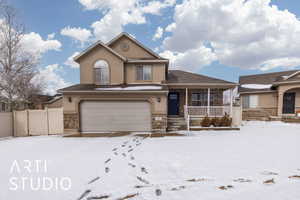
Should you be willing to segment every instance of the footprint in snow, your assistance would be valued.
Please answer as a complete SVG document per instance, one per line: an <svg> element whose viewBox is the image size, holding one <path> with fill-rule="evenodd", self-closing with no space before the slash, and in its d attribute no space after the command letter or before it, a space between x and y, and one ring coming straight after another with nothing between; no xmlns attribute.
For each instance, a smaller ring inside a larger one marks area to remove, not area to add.
<svg viewBox="0 0 300 200"><path fill-rule="evenodd" d="M275 182L274 178L267 180L263 182L263 183L267 185L274 184L275 184Z"/></svg>
<svg viewBox="0 0 300 200"><path fill-rule="evenodd" d="M113 152L115 153L113 154L117 156L119 154L117 152Z"/></svg>
<svg viewBox="0 0 300 200"><path fill-rule="evenodd" d="M141 167L141 171L146 174L148 174L148 172L145 167Z"/></svg>
<svg viewBox="0 0 300 200"><path fill-rule="evenodd" d="M143 183L146 184L150 184L150 182L145 179L144 179L141 177L137 176L137 179Z"/></svg>
<svg viewBox="0 0 300 200"><path fill-rule="evenodd" d="M95 182L101 178L99 177L97 177L88 182L88 184L90 184L94 182Z"/></svg>
<svg viewBox="0 0 300 200"><path fill-rule="evenodd" d="M121 154L125 157L126 157L126 154L124 153Z"/></svg>
<svg viewBox="0 0 300 200"><path fill-rule="evenodd" d="M111 150L114 151L115 151L119 148L115 148L113 149Z"/></svg>
<svg viewBox="0 0 300 200"><path fill-rule="evenodd" d="M105 167L105 173L107 173L111 170L110 169L109 167Z"/></svg>
<svg viewBox="0 0 300 200"><path fill-rule="evenodd" d="M260 174L265 175L278 175L278 173L270 171L264 171Z"/></svg>
<svg viewBox="0 0 300 200"><path fill-rule="evenodd" d="M235 182L246 183L252 182L252 180L243 178L240 178L232 180Z"/></svg>
<svg viewBox="0 0 300 200"><path fill-rule="evenodd" d="M178 191L186 188L186 186L177 186L179 187L175 187L171 188L171 191Z"/></svg>
<svg viewBox="0 0 300 200"><path fill-rule="evenodd" d="M290 176L287 178L294 179L300 179L300 175L292 175L294 176Z"/></svg>
<svg viewBox="0 0 300 200"><path fill-rule="evenodd" d="M229 185L225 186L219 186L218 189L223 190L233 189L232 188L234 187L232 185Z"/></svg>
<svg viewBox="0 0 300 200"><path fill-rule="evenodd" d="M111 196L109 195L102 195L100 196L92 196L87 198L87 200L95 200L98 199L96 200L101 199L107 199Z"/></svg>
<svg viewBox="0 0 300 200"><path fill-rule="evenodd" d="M133 149L129 149L128 152L128 153L132 151L133 151Z"/></svg>
<svg viewBox="0 0 300 200"><path fill-rule="evenodd" d="M106 164L111 161L111 158L110 158L106 160L105 163Z"/></svg>
<svg viewBox="0 0 300 200"><path fill-rule="evenodd" d="M133 156L131 156L130 159L133 160L136 158Z"/></svg>
<svg viewBox="0 0 300 200"><path fill-rule="evenodd" d="M131 163L129 163L127 164L133 168L135 168L137 166Z"/></svg>
<svg viewBox="0 0 300 200"><path fill-rule="evenodd" d="M78 199L79 200L81 200L87 196L91 191L92 190L87 189L89 190L84 191Z"/></svg>

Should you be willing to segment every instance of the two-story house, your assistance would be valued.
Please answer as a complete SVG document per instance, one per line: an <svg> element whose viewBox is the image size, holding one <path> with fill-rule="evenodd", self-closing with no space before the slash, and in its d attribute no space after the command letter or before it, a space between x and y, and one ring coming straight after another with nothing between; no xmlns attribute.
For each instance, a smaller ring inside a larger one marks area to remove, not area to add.
<svg viewBox="0 0 300 200"><path fill-rule="evenodd" d="M188 115L199 116L212 115L210 116L224 115L224 113L231 114L232 104L232 90L238 84L222 80L201 75L178 70L169 70L169 60L163 58L148 48L143 45L127 33L122 33L106 44L99 41L94 44L73 59L80 65L80 84L74 85L60 90L63 95L64 121L65 133L93 133L127 131L166 131L168 127L168 119L176 117L184 121Z"/></svg>

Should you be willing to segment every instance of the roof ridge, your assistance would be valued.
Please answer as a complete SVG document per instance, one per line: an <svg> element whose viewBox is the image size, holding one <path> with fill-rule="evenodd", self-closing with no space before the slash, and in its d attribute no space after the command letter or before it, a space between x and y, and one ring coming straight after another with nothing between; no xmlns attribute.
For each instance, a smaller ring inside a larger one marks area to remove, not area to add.
<svg viewBox="0 0 300 200"><path fill-rule="evenodd" d="M224 81L228 83L236 84L236 83L222 79L214 77L213 77L206 75L201 74L193 72L186 71L178 69L179 70L168 70L171 71L180 71L186 73L192 74L198 76L200 76L208 78L217 80L222 81Z"/></svg>
<svg viewBox="0 0 300 200"><path fill-rule="evenodd" d="M98 45L100 45L107 49L108 50L112 53L116 55L118 57L124 61L126 61L126 58L115 51L107 45L100 40L98 40L98 41L94 43L87 48L79 54L76 56L75 56L73 60L75 61L77 60L84 55L93 49Z"/></svg>
<svg viewBox="0 0 300 200"><path fill-rule="evenodd" d="M285 73L291 72L295 72L300 71L300 68L299 70L295 69L296 70L290 70L282 71L274 72L260 73L248 75L242 75L239 77L243 77L258 76L269 75L282 73L287 72Z"/></svg>

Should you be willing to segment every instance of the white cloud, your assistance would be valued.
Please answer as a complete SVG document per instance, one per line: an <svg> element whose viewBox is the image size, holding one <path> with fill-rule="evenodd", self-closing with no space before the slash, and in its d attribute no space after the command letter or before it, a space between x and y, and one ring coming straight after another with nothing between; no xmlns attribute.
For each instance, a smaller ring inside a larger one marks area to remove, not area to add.
<svg viewBox="0 0 300 200"><path fill-rule="evenodd" d="M76 41L78 41L82 44L80 45L84 45L85 42L88 42L92 35L91 31L90 30L78 27L79 28L73 27L74 28L68 27L66 27L61 30L61 35L62 35L70 37Z"/></svg>
<svg viewBox="0 0 300 200"><path fill-rule="evenodd" d="M67 82L66 82L59 74L61 70L60 66L57 64L51 64L53 65L49 65L39 71L39 74L31 81L35 82L39 82L39 81L46 84L46 87L44 91L45 94L53 95L57 93L56 92L57 90L68 86L72 84Z"/></svg>
<svg viewBox="0 0 300 200"><path fill-rule="evenodd" d="M50 40L54 39L56 34L54 33L50 33L52 34L48 34L47 39Z"/></svg>
<svg viewBox="0 0 300 200"><path fill-rule="evenodd" d="M168 25L165 29L166 32L170 32L174 31L176 27L176 23L172 23Z"/></svg>
<svg viewBox="0 0 300 200"><path fill-rule="evenodd" d="M93 28L93 32L96 38L101 40L105 42L109 40L119 33L123 31L124 26L128 24L142 24L146 23L146 14L160 15L162 10L175 4L175 0L168 0L162 1L154 0L150 1L140 0L103 0L78 0L87 10L99 10L103 16L101 19L93 23L91 26Z"/></svg>
<svg viewBox="0 0 300 200"><path fill-rule="evenodd" d="M60 51L61 46L62 46L60 42L57 40L48 39L44 40L43 39L39 34L32 32L28 34L25 34L22 38L21 44L25 50L26 51L35 55L38 57L42 54L46 52L51 50Z"/></svg>
<svg viewBox="0 0 300 200"><path fill-rule="evenodd" d="M270 4L270 0L253 0L249 1L241 0L185 0L175 7L174 22L167 27L165 31L171 31L172 35L164 40L163 45L164 49L170 51L186 53L197 49L205 43L211 48L221 63L230 66L235 66L243 68L270 69L281 66L292 67L300 65L300 22L295 15L286 10L282 11L275 6Z"/></svg>
<svg viewBox="0 0 300 200"><path fill-rule="evenodd" d="M170 59L170 68L183 69L190 71L194 71L195 72L200 69L200 68L210 64L217 59L217 56L213 53L211 49L204 46L200 46L199 48L186 51L183 53L179 52L165 51L160 54L162 57Z"/></svg>
<svg viewBox="0 0 300 200"><path fill-rule="evenodd" d="M64 63L66 65L72 68L79 68L79 64L77 63L73 60L74 58L75 57L81 53L78 52L76 52L70 56Z"/></svg>
<svg viewBox="0 0 300 200"><path fill-rule="evenodd" d="M163 30L164 32L163 28L162 28L159 26L156 31L153 37L153 40L156 40L162 38L163 34Z"/></svg>

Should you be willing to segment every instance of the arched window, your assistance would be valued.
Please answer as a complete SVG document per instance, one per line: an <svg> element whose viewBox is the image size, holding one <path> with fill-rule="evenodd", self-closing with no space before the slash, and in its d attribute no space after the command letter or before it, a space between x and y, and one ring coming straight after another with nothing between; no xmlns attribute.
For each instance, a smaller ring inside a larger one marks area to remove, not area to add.
<svg viewBox="0 0 300 200"><path fill-rule="evenodd" d="M104 84L109 84L109 66L107 62L103 60L98 60L94 65L95 83L97 84L106 85Z"/></svg>

